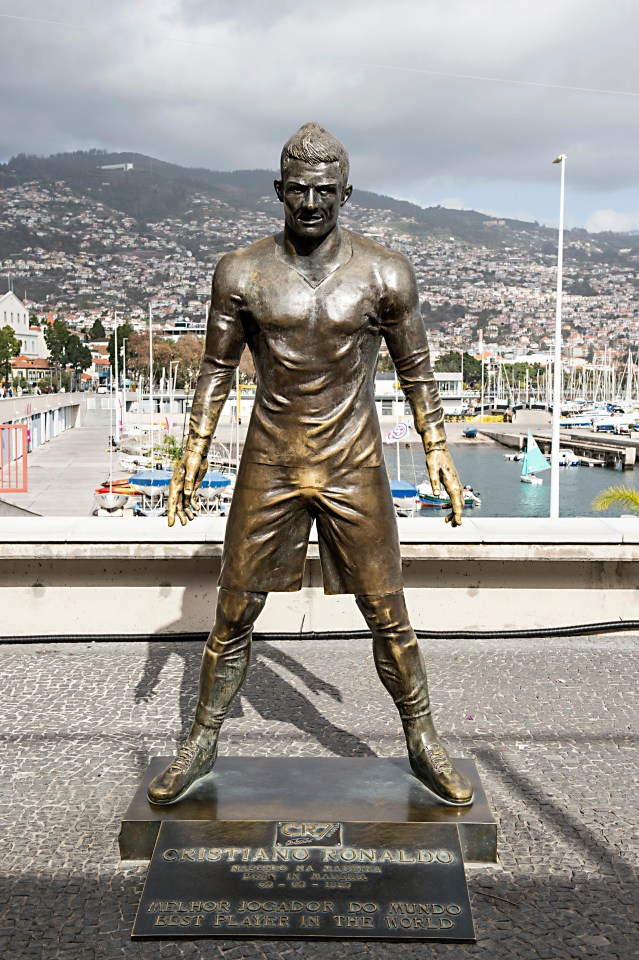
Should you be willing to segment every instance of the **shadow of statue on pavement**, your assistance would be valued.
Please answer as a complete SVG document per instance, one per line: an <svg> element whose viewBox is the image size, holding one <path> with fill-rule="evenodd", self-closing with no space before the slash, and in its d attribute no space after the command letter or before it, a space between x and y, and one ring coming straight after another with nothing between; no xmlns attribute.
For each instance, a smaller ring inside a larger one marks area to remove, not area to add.
<svg viewBox="0 0 639 960"><path fill-rule="evenodd" d="M373 750L356 735L332 723L298 687L296 683L284 678L276 667L283 669L297 679L313 694L324 694L341 704L343 696L338 688L306 668L300 661L271 642L258 641L253 644L252 663L245 683L229 709L228 718L244 717L243 702L247 702L265 721L289 723L337 756L376 756ZM202 646L198 641L150 640L143 672L135 688L134 697L136 703L148 702L156 695L161 676L171 657L176 656L182 660L183 666L179 692L180 738L185 737L189 730L195 711Z"/></svg>

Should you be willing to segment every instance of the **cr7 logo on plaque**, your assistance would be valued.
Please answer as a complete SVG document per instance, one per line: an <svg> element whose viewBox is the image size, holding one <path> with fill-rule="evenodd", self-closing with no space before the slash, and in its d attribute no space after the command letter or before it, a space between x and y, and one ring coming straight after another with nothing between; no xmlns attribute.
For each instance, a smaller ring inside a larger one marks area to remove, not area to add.
<svg viewBox="0 0 639 960"><path fill-rule="evenodd" d="M334 846L341 845L341 823L300 822L279 822L277 826L276 845L281 846Z"/></svg>

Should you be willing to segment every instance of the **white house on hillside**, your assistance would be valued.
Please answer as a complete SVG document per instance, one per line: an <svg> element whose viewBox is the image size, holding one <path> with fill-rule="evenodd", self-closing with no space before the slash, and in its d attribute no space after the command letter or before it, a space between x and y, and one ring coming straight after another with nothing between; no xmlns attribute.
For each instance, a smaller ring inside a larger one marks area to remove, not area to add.
<svg viewBox="0 0 639 960"><path fill-rule="evenodd" d="M13 292L9 291L0 297L0 329L8 324L13 330L15 335L21 342L21 354L26 357L44 359L48 358L48 352L42 330L38 328L29 327L29 312L22 302Z"/></svg>

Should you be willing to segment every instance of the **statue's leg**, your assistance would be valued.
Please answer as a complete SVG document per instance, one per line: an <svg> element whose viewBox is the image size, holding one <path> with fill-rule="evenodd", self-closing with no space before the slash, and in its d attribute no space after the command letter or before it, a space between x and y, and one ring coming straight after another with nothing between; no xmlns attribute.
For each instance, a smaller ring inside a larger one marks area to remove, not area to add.
<svg viewBox="0 0 639 960"><path fill-rule="evenodd" d="M221 588L219 592L215 623L204 649L201 667L199 694L194 723L186 740L169 766L150 783L148 790L149 799L156 804L172 803L184 795L194 782L208 773L216 761L219 732L231 702L243 683L249 666L251 640L253 624L263 608L267 595L263 593L234 592Z"/></svg>
<svg viewBox="0 0 639 960"><path fill-rule="evenodd" d="M390 694L399 712L405 734L411 766L416 776L445 803L464 806L472 803L473 795L472 785L454 766L436 731L431 714L425 665L416 636L409 621L403 591L382 596L357 596L357 603L367 622L373 636L373 650L376 669L383 684Z"/></svg>

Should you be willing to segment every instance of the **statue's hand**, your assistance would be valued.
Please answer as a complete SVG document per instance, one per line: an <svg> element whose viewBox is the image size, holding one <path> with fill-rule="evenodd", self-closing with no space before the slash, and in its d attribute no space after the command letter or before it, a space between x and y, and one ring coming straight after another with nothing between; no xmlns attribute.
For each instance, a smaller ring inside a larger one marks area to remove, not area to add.
<svg viewBox="0 0 639 960"><path fill-rule="evenodd" d="M426 451L426 464L434 496L439 496L442 485L450 497L452 512L445 518L447 522L451 522L453 527L462 525L462 515L463 501L461 484L453 461L446 445L442 444Z"/></svg>
<svg viewBox="0 0 639 960"><path fill-rule="evenodd" d="M189 451L188 446L186 451L175 468L169 488L167 508L167 515L169 528L174 525L176 514L183 526L187 524L187 519L191 521L199 510L199 506L196 501L196 493L208 469L207 459L197 452Z"/></svg>

